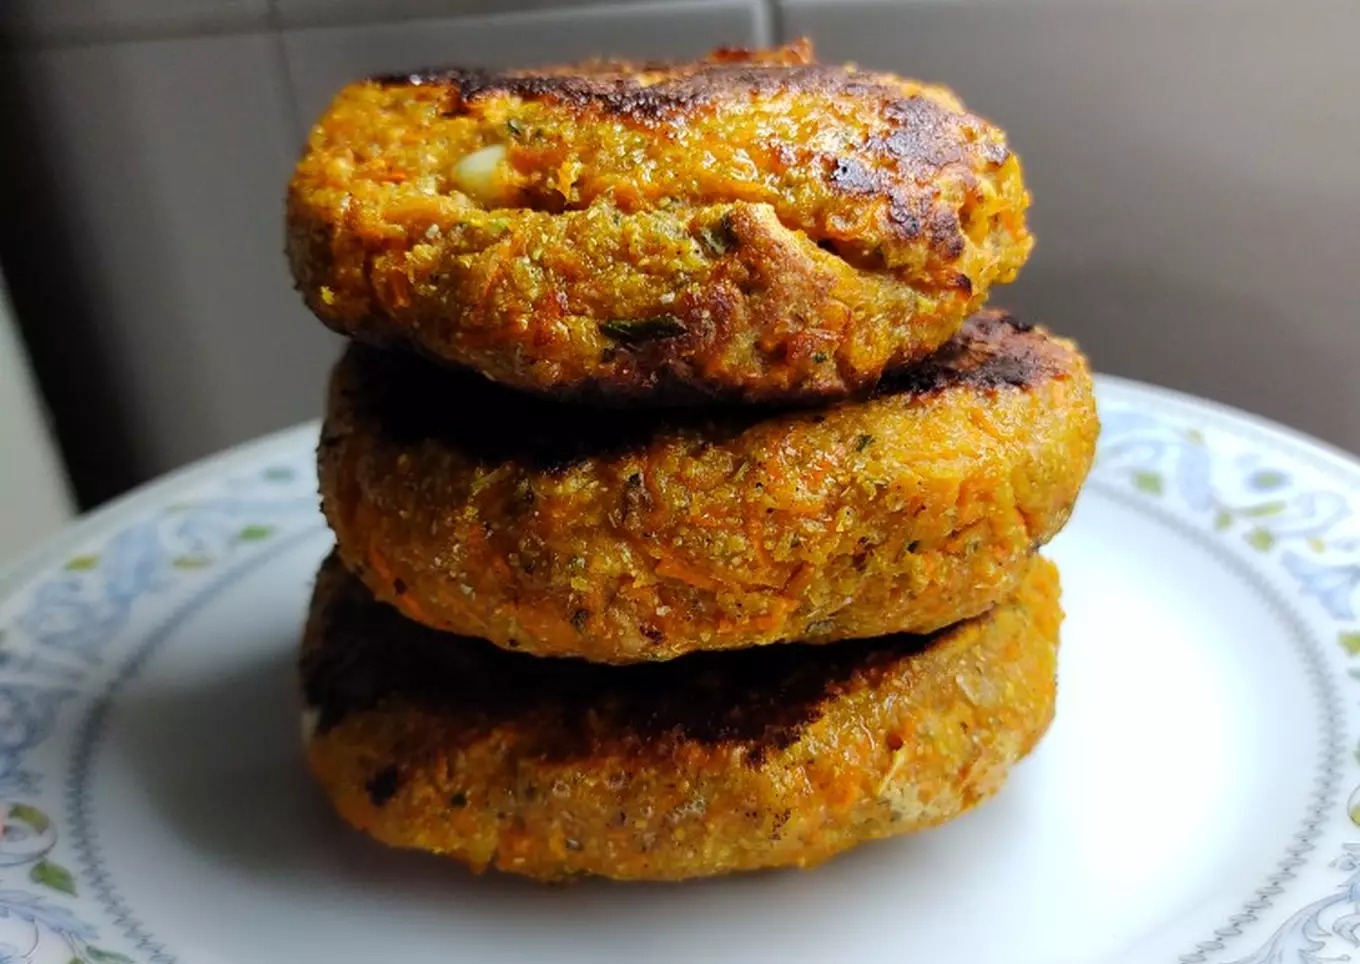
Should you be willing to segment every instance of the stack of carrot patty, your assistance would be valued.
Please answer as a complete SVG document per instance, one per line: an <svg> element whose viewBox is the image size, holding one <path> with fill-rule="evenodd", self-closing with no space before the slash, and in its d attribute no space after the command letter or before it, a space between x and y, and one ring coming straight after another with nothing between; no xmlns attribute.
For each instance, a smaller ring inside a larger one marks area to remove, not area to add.
<svg viewBox="0 0 1360 964"><path fill-rule="evenodd" d="M1036 551L1064 526L1090 465L1098 427L1088 366L1075 345L982 304L992 283L1011 281L1029 253L1026 188L1002 133L941 88L851 67L818 65L800 45L679 65L588 64L520 73L452 69L368 80L343 89L315 129L289 189L288 250L298 287L321 320L354 340L334 372L318 456L323 503L337 546L319 575L300 660L308 763L343 818L382 841L549 880L580 874L662 880L817 862L858 843L945 822L991 794L1048 728L1054 706L1059 609L1057 573Z"/></svg>

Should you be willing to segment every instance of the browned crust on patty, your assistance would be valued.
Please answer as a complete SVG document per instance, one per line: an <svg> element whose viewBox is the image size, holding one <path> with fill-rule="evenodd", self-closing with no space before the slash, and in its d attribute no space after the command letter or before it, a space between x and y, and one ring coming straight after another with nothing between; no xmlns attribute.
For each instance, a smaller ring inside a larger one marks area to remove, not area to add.
<svg viewBox="0 0 1360 964"><path fill-rule="evenodd" d="M1023 219L1029 196L1001 131L965 111L949 91L880 73L813 64L805 47L763 53L727 52L709 61L673 65L593 64L528 72L434 71L364 82L344 89L315 129L289 189L289 260L307 303L328 326L377 345L409 347L519 388L597 401L663 404L712 398L757 401L831 399L873 384L883 370L927 356L982 302L991 283L1012 279L1032 246ZM487 147L505 150L489 190L474 189L458 176L460 160ZM642 342L618 334L639 327L652 333Z"/></svg>
<svg viewBox="0 0 1360 964"><path fill-rule="evenodd" d="M926 365L887 377L876 396L815 411L704 410L657 413L587 410L556 405L401 357L353 347L336 369L318 456L324 507L345 563L381 598L420 622L528 652L620 663L669 659L690 651L931 631L981 612L1011 591L1031 554L1063 526L1091 463L1098 426L1087 363L1073 345L992 310L970 320L956 340Z"/></svg>
<svg viewBox="0 0 1360 964"><path fill-rule="evenodd" d="M690 432L713 444L740 437L742 432L772 418L786 417L796 424L819 424L825 413L742 406L678 410L662 413L634 409L599 413L504 389L465 372L452 373L387 353L354 348L344 369L343 402L350 419L381 428L385 437L410 447L433 443L453 449L475 462L490 466L512 461L546 470L563 469L592 460L642 450L671 432ZM984 392L1008 387L1026 391L1073 371L1075 354L1070 342L1053 339L1001 309L989 309L974 316L959 335L924 362L889 373L866 402L893 398L906 404L946 392Z"/></svg>
<svg viewBox="0 0 1360 964"><path fill-rule="evenodd" d="M1056 570L1042 559L1028 566L1017 593L990 613L930 637L892 637L817 648L799 645L684 657L663 665L604 667L573 660L540 660L503 652L476 639L445 639L379 603L332 558L321 571L305 638L300 672L309 718L308 759L343 817L387 844L439 851L481 869L488 866L548 879L586 873L630 879L672 879L764 867L810 865L864 841L915 830L951 818L997 790L1011 765L1032 748L1052 718L1060 611Z"/></svg>
<svg viewBox="0 0 1360 964"><path fill-rule="evenodd" d="M842 99L874 103L890 123L885 130L863 140L855 156L827 157L830 185L849 195L887 199L891 229L905 239L917 239L925 228L911 199L920 195L910 182L927 182L943 168L972 163L967 130L976 119L962 113L952 98L903 97L901 82L891 75L866 73L844 66L801 63L797 57L757 61L737 52L732 57L689 64L630 64L626 62L603 62L539 73L460 68L437 69L375 78L384 87L416 86L442 89L447 97L446 115L456 117L474 113L481 102L506 97L521 101L538 101L569 109L585 122L603 113L643 127L658 128L730 106L736 97ZM964 240L955 220L941 216L936 230L953 252L961 249ZM1010 156L1004 140L992 139L981 144L981 159L998 166Z"/></svg>

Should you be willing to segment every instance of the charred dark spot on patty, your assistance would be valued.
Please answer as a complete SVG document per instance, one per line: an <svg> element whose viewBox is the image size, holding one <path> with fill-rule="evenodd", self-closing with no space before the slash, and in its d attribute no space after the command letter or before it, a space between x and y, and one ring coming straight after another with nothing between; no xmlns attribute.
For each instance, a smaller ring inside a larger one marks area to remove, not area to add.
<svg viewBox="0 0 1360 964"><path fill-rule="evenodd" d="M916 96L894 100L882 107L882 114L889 123L886 132L870 138L869 146L874 153L891 158L906 170L925 166L937 170L949 164L965 162L965 153L958 135L964 117L925 97Z"/></svg>
<svg viewBox="0 0 1360 964"><path fill-rule="evenodd" d="M400 780L398 768L394 765L388 765L380 770L365 783L365 790L373 805L379 807L384 806L397 792Z"/></svg>
<svg viewBox="0 0 1360 964"><path fill-rule="evenodd" d="M402 353L380 351L352 345L340 367L343 387L337 391L346 417L373 425L378 435L400 446L432 439L456 448L464 457L491 465L514 459L545 470L564 469L589 458L641 448L665 428L688 428L714 439L730 437L770 414L769 408L720 405L690 410L678 409L661 416L643 409L618 408L598 409L572 405L565 399L548 399L505 388L471 372L439 366Z"/></svg>
<svg viewBox="0 0 1360 964"><path fill-rule="evenodd" d="M1004 387L1030 389L1071 369L1071 358L1066 350L1035 334L1034 327L999 309L987 309L969 320L961 337L956 337L926 361L886 374L878 387L877 396L921 396L960 386L988 390Z"/></svg>
<svg viewBox="0 0 1360 964"><path fill-rule="evenodd" d="M848 98L876 104L892 126L874 145L875 149L898 159L923 160L937 167L959 156L946 144L960 115L922 97L901 98L901 92L870 75L840 65L771 63L736 60L678 64L633 64L604 62L540 71L501 71L472 67L427 68L407 73L378 75L370 79L379 85L437 87L448 91L448 115L455 116L475 110L478 101L497 96L554 103L574 110L616 117L644 124L675 120L688 113L754 97L805 96L829 99Z"/></svg>
<svg viewBox="0 0 1360 964"><path fill-rule="evenodd" d="M835 157L829 176L830 183L838 189L846 193L864 195L876 193L881 189L882 177L872 171L861 161L853 157Z"/></svg>
<svg viewBox="0 0 1360 964"><path fill-rule="evenodd" d="M301 665L302 684L308 704L320 710L317 733L322 735L353 714L404 703L441 715L453 740L461 733L470 741L493 726L518 728L534 753L545 759L575 759L618 746L665 747L684 742L742 747L749 765L759 766L773 754L791 748L840 695L856 685L871 685L930 644L936 636L901 635L821 647L792 643L721 653L691 654L663 663L605 666L575 659L522 657L473 638L454 638L408 620L372 595L332 556L319 577ZM397 772L384 769L369 782L369 793L376 801L395 793Z"/></svg>
<svg viewBox="0 0 1360 964"><path fill-rule="evenodd" d="M400 447L430 440L455 448L462 457L492 466L514 459L537 468L563 470L584 460L641 449L666 433L687 433L714 445L733 439L763 420L783 415L818 420L825 415L786 407L718 405L658 412L640 409L575 406L509 389L469 372L437 365L403 353L378 351L358 345L350 347L341 367L327 432L343 431L360 422L375 436ZM972 317L955 337L926 361L885 374L873 397L926 395L948 390L993 389L1004 386L1026 390L1074 368L1076 361L1071 350L1001 310L986 310Z"/></svg>
<svg viewBox="0 0 1360 964"><path fill-rule="evenodd" d="M880 108L889 128L868 138L861 146L859 155L828 158L828 183L836 190L852 196L885 199L887 223L901 240L914 240L927 231L931 244L954 259L964 251L965 242L958 211L952 206L919 194L914 185L931 178L947 167L967 168L969 143L962 135L974 121L928 98L919 96L894 100ZM1003 145L987 154L990 163L1003 163L1010 151Z"/></svg>

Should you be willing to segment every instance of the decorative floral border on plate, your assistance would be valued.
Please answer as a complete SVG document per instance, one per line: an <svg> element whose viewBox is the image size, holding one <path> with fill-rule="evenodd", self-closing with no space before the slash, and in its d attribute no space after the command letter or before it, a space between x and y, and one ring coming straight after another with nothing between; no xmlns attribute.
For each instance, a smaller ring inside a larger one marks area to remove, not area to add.
<svg viewBox="0 0 1360 964"><path fill-rule="evenodd" d="M201 603L299 537L319 530L312 451L314 432L303 429L258 445L259 453L228 453L96 516L78 528L65 550L45 566L20 566L15 574L36 570L39 578L7 599L0 587L0 964L170 964L178 959L160 945L121 900L89 827L85 782L110 699L153 656L155 640ZM153 601L171 613L154 634L131 639L126 631L136 609ZM79 728L72 758L51 757L59 726ZM130 516L132 520L98 537L79 531ZM56 818L64 801L68 819Z"/></svg>
<svg viewBox="0 0 1360 964"><path fill-rule="evenodd" d="M319 526L311 461L315 426L306 426L196 467L92 518L0 584L0 964L112 964L177 961L123 901L91 830L85 786L104 718L121 685L139 672L171 625L242 574ZM1091 485L1191 534L1253 577L1289 624L1300 624L1300 653L1317 695L1322 750L1310 806L1278 866L1229 921L1179 959L1184 964L1202 964L1263 922L1324 838L1346 836L1333 863L1335 884L1327 892L1302 894L1293 911L1238 964L1319 964L1360 946L1360 832L1336 833L1342 760L1337 748L1351 739L1349 717L1336 704L1337 685L1360 682L1360 666L1341 668L1335 655L1360 656L1360 517L1360 465L1284 430L1273 429L1222 407L1107 377L1100 385L1103 436ZM133 610L151 599L168 613L156 635L125 633ZM51 760L54 733L77 730L73 756ZM1360 788L1356 785L1339 816L1360 823ZM1332 655L1319 663L1307 655L1324 629ZM53 816L65 802L66 823ZM17 578L34 577L9 593Z"/></svg>
<svg viewBox="0 0 1360 964"><path fill-rule="evenodd" d="M1360 576L1360 468L1352 459L1286 430L1276 429L1217 405L1108 378L1102 386L1102 436L1092 486L1121 486L1147 508L1198 534L1225 559L1245 560L1252 571L1284 586L1288 595L1274 606L1283 618L1350 657L1360 656L1360 624L1356 610ZM1321 751L1309 811L1278 867L1230 919L1178 960L1183 964L1205 964L1274 906L1333 823L1345 743L1351 739L1346 708L1327 695L1360 679L1360 666L1337 672L1334 660L1312 675L1319 702ZM1345 952L1360 947L1360 843L1346 842L1329 866L1346 875L1333 890L1296 910L1254 951L1231 964L1320 964L1351 959ZM1343 816L1360 825L1360 785L1346 798ZM1360 761L1360 746L1350 762Z"/></svg>

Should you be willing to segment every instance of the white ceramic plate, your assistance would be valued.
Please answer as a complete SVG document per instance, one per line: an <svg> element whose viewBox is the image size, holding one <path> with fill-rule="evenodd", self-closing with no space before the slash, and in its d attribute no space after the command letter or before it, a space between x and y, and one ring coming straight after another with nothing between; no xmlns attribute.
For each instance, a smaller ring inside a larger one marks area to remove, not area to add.
<svg viewBox="0 0 1360 964"><path fill-rule="evenodd" d="M679 885L584 884L551 889L493 875L478 879L431 857L385 851L341 826L309 783L300 760L292 660L314 568L329 546L314 494L311 425L194 466L95 515L0 581L0 962L198 964L435 961L609 961L1178 962L1309 964L1360 955L1360 829L1351 817L1360 768L1353 750L1360 721L1360 464L1300 436L1222 407L1109 378L1100 385L1104 430L1097 467L1070 526L1050 550L1063 569L1066 610L1058 717L1047 739L996 799L949 826L913 837L863 848L814 871L773 873Z"/></svg>

